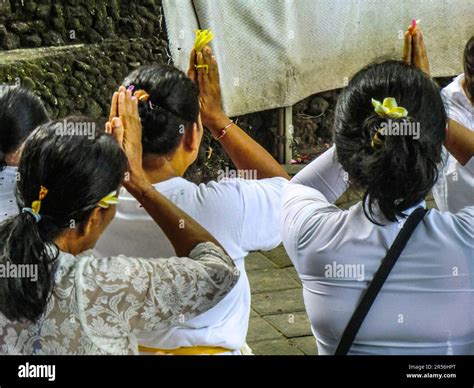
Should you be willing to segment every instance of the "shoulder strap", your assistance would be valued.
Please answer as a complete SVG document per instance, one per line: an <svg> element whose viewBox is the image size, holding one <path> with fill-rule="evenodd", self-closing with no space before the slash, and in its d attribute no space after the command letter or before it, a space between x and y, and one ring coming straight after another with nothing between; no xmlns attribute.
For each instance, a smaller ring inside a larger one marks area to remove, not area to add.
<svg viewBox="0 0 474 388"><path fill-rule="evenodd" d="M414 210L405 223L386 255L363 296L351 318L343 334L336 350L335 355L346 355L350 349L355 338L363 322L378 294L400 255L417 226L422 220L427 212L427 210L421 207Z"/></svg>

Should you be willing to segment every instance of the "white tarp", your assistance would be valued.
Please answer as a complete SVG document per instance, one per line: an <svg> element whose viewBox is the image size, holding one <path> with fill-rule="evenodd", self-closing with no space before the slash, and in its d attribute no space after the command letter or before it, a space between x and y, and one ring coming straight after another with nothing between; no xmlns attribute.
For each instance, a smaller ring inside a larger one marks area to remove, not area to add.
<svg viewBox="0 0 474 388"><path fill-rule="evenodd" d="M198 27L211 29L215 37L212 46L219 64L225 111L233 116L267 109L292 105L312 94L341 87L359 69L369 63L381 58L400 58L403 45L403 33L413 17L420 19L429 53L432 76L449 76L462 72L462 56L463 48L469 37L474 34L474 0L192 0L163 0L171 53L175 64L183 70L187 69L188 55L194 43L195 31Z"/></svg>

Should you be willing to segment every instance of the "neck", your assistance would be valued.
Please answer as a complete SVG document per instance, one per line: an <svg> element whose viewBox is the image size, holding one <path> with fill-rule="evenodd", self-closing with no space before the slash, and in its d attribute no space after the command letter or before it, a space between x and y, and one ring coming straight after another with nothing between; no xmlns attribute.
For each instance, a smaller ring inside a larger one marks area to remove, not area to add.
<svg viewBox="0 0 474 388"><path fill-rule="evenodd" d="M84 251L89 249L83 246L84 245L71 235L70 231L67 231L55 239L54 242L60 250L64 252L69 253L75 256Z"/></svg>
<svg viewBox="0 0 474 388"><path fill-rule="evenodd" d="M164 156L148 154L143 156L143 168L148 179L152 184L161 182L176 177L182 177L187 169L183 163L179 163L174 156Z"/></svg>

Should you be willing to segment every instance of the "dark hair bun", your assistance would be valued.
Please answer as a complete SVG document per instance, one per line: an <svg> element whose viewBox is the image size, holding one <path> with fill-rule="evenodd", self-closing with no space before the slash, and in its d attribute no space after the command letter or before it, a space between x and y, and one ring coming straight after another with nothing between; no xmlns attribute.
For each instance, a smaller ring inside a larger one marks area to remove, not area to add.
<svg viewBox="0 0 474 388"><path fill-rule="evenodd" d="M155 65L143 67L132 72L124 81L125 86L133 85L135 90L143 90L149 94L149 100L140 102L139 109L143 130L143 149L145 153L153 153L162 155L171 153L176 149L185 130L198 120L199 112L199 88L179 70L173 67L165 65Z"/></svg>
<svg viewBox="0 0 474 388"><path fill-rule="evenodd" d="M438 172L437 164L440 160L441 147L445 135L446 115L438 86L422 72L398 61L389 61L378 64L371 65L357 73L342 93L337 104L335 122L337 156L339 161L348 174L352 185L364 189L364 210L371 221L377 223L374 211L374 204L378 206L384 217L389 221L396 221L398 217L404 217L403 211L423 200L437 180ZM371 103L372 98L382 101L387 97L394 97L400 106L405 107L408 111L408 117L393 119L376 114ZM383 127L386 134L381 136L381 147L374 147L372 141L375 135Z"/></svg>

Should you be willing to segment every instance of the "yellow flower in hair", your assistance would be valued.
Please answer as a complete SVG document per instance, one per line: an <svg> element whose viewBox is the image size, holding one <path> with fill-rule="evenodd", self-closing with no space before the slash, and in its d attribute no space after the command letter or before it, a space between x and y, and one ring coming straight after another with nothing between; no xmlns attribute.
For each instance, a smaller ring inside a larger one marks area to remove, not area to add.
<svg viewBox="0 0 474 388"><path fill-rule="evenodd" d="M196 37L194 45L194 47L197 53L202 51L203 48L209 43L213 40L213 35L212 31L211 31L207 29L203 30L196 30Z"/></svg>
<svg viewBox="0 0 474 388"><path fill-rule="evenodd" d="M389 97L384 99L383 103L377 100L373 99L371 100L374 107L375 112L380 116L385 117L389 117L394 119L406 117L408 116L408 111L404 108L397 105L396 99L392 97Z"/></svg>
<svg viewBox="0 0 474 388"><path fill-rule="evenodd" d="M117 191L113 191L106 196L101 199L98 204L99 207L107 209L110 205L114 204L115 205L119 203L119 201L117 195Z"/></svg>

